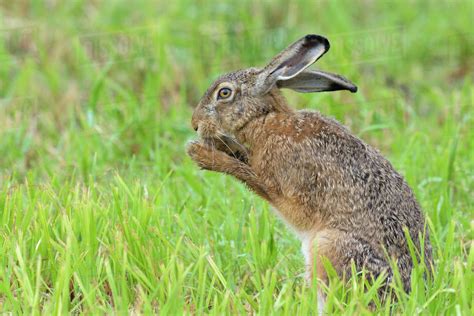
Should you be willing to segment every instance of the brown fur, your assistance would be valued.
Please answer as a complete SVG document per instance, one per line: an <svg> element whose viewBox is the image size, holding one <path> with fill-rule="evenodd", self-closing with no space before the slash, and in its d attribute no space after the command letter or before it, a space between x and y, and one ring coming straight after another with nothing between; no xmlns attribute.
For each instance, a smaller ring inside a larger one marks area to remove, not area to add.
<svg viewBox="0 0 474 316"><path fill-rule="evenodd" d="M194 113L192 123L203 140L192 142L188 148L188 154L201 168L231 175L243 182L252 190L274 206L278 215L302 238L308 263L308 276L314 271L311 262L315 264L319 279L328 281L320 259L326 256L341 276L349 273L352 261L358 270L365 269L374 277L386 272L388 285L392 276L387 255L396 260L406 292L410 290L410 276L413 264L403 229L407 229L416 246L420 246L420 235L425 234L424 252L427 264L431 264L431 248L422 213L412 191L403 178L378 151L365 143L336 121L326 117L317 112L292 110L281 95L272 72L282 63L286 66L289 60L293 63L299 56L292 55L296 49L301 56L308 45L297 45L309 40L305 37L280 54L266 67L261 70L253 68L228 74L218 79L205 94ZM231 87L235 93L230 100L216 100L216 92L222 85ZM318 257L313 259L313 243L317 244ZM331 82L324 82L326 90L335 90ZM335 75L334 80L347 80ZM297 75L290 80L298 81Z"/></svg>

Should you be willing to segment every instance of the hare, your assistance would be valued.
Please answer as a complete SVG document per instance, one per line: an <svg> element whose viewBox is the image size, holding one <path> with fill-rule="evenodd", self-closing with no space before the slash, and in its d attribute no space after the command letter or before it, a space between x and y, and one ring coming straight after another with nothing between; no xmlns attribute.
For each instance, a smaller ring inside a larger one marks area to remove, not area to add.
<svg viewBox="0 0 474 316"><path fill-rule="evenodd" d="M306 35L282 51L263 68L250 68L226 74L217 79L204 94L192 115L192 126L199 136L199 140L190 142L187 148L188 155L203 169L229 174L243 182L253 191L271 204L279 217L290 226L301 240L309 280L314 270L319 281L329 282L322 262L327 259L342 277L351 273L351 262L359 272L363 269L375 278L383 274L387 277L381 293L386 293L393 274L389 263L392 258L397 264L405 290L410 292L410 276L413 265L405 230L410 234L420 259L423 252L427 266L431 266L432 252L424 217L412 191L403 178L379 152L354 135L337 121L313 111L296 111L289 107L279 89L286 88L301 92L314 92L344 90L356 92L358 87L341 76L326 72L306 69L330 49L328 39L318 35Z"/></svg>

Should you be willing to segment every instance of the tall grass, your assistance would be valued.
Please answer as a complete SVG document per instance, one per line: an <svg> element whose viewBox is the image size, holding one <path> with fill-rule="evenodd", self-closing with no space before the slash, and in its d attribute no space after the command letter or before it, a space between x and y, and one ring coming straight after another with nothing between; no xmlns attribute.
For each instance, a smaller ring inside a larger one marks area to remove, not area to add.
<svg viewBox="0 0 474 316"><path fill-rule="evenodd" d="M214 78L225 71L262 64L289 43L307 33L325 34L333 44L328 54L317 64L318 68L343 74L358 84L359 93L306 94L284 93L295 107L316 109L341 121L364 140L379 148L408 180L427 214L436 264L433 280L424 281L422 266L414 270L411 294L404 294L395 283L393 290L399 298L399 302L376 307L379 314L473 315L473 303L474 119L474 34L472 30L473 3L469 1L364 1L358 2L330 1L196 2L184 0L172 1L25 1L2 2L0 16L0 310L7 313L44 314L82 313L241 314L315 314L317 298L314 288L305 286L301 275L304 269L299 242L273 215L267 204L229 177L200 171L184 154L184 143L195 136L189 124L193 106ZM375 298L375 291L364 291L363 280L350 280L348 285L336 280L325 290L328 295L327 312L346 315L370 313L367 304Z"/></svg>

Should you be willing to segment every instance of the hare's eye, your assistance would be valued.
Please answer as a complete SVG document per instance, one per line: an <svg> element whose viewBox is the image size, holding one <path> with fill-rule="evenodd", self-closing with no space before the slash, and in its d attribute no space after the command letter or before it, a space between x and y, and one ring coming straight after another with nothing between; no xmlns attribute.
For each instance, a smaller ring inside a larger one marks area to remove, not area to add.
<svg viewBox="0 0 474 316"><path fill-rule="evenodd" d="M221 88L218 92L218 93L217 99L226 99L230 97L232 93L231 89L227 88Z"/></svg>

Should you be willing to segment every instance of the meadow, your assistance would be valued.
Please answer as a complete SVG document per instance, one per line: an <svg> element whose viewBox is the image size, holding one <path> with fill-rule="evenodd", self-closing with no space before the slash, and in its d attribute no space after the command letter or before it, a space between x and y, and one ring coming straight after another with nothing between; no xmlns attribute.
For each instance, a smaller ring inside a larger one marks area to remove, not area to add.
<svg viewBox="0 0 474 316"><path fill-rule="evenodd" d="M331 49L314 67L342 74L359 86L356 95L345 92L306 94L284 91L291 105L319 111L338 120L371 145L377 147L408 180L427 216L436 265L433 279L424 281L422 267L414 269L411 294L404 294L395 283L392 288L400 300L384 305L377 304L375 313L387 315L474 315L474 268L474 2L468 0L418 1L234 1L59 1L0 1L0 313L10 314L208 314L315 315L317 300L314 288L305 286L302 274L304 270L299 241L274 215L268 205L231 177L199 170L185 154L185 143L197 136L189 124L193 109L210 83L221 74L235 69L264 65L273 55L306 33L324 34L331 42ZM349 315L373 313L366 307L376 294L355 279L346 284L335 280L327 289L327 314Z"/></svg>

